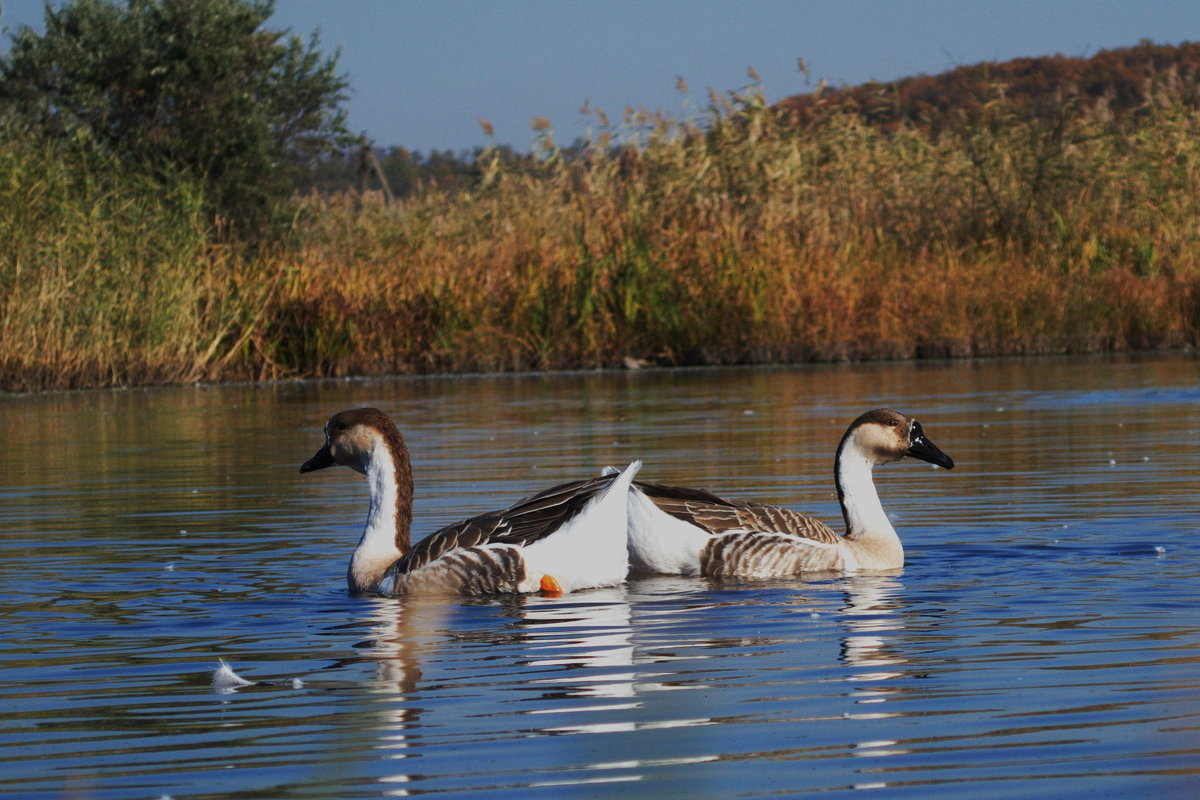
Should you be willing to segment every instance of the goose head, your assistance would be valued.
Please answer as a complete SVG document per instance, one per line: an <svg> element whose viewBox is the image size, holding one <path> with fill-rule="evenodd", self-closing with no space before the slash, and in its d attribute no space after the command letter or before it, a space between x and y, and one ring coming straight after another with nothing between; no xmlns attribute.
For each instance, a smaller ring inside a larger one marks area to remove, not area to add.
<svg viewBox="0 0 1200 800"><path fill-rule="evenodd" d="M389 451L394 459L400 453L406 454L406 449L398 429L382 411L374 408L363 408L340 412L331 417L324 426L325 444L299 468L302 474L337 465L345 466L365 475L372 460Z"/></svg>
<svg viewBox="0 0 1200 800"><path fill-rule="evenodd" d="M945 469L953 469L954 461L927 438L919 422L903 414L890 409L876 409L860 415L850 426L843 438L839 451L851 450L865 457L872 466L894 462L906 457L913 457L936 465Z"/></svg>
<svg viewBox="0 0 1200 800"><path fill-rule="evenodd" d="M411 466L407 449L399 430L383 412L373 407L339 412L330 418L324 428L325 444L299 468L302 474L341 464L367 476L370 490L370 503L363 535L352 557L348 573L348 583L352 592L370 591L377 586L390 566L409 549L413 490Z"/></svg>

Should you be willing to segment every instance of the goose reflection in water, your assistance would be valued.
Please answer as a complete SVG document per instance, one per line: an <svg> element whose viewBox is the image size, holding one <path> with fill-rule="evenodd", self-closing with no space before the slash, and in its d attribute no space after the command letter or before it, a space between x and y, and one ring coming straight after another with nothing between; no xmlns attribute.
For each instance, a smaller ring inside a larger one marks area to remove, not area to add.
<svg viewBox="0 0 1200 800"><path fill-rule="evenodd" d="M630 698L634 696L633 650L630 607L623 588L591 591L581 603L536 597L508 599L511 605L515 599L520 606L516 621L511 625L526 639L529 658L523 665L529 668L560 667L567 671L560 677L548 677L538 683L548 687L558 687L542 693L542 699L582 698ZM564 713L586 709L570 706L536 710L529 713Z"/></svg>
<svg viewBox="0 0 1200 800"><path fill-rule="evenodd" d="M877 706L911 693L909 688L888 683L907 677L910 673L902 667L909 661L888 644L896 632L904 629L904 587L899 577L892 575L857 575L846 578L844 583L846 603L839 616L845 627L840 656L843 663L851 669L844 679L854 685L848 696L856 705ZM851 754L860 757L879 757L901 755L911 751L895 746L899 743L893 739L870 739L851 743ZM902 713L876 708L869 711L848 712L847 719L862 720L898 718ZM884 783L857 784L856 788L882 788Z"/></svg>
<svg viewBox="0 0 1200 800"><path fill-rule="evenodd" d="M639 708L630 603L623 588L593 590L562 598L503 596L480 603L482 610L459 598L373 599L370 656L377 664L371 692L378 697L379 734L376 747L384 758L400 760L427 755L436 742L437 725L422 719L422 707L440 708L436 694L455 688L444 676L423 675L421 660L444 663L447 648L462 653L483 645L486 649L464 668L457 656L454 661L466 675L454 678L470 682L474 704L470 716L479 722L481 739L499 735L531 737L619 732L643 728L622 713ZM639 762L587 761L571 765L572 776L560 782L573 785L639 779L627 770ZM422 778L406 770L380 777L392 797L410 793L402 785ZM479 610L508 620L491 619L478 628L456 624L457 617ZM512 721L513 716L538 720L534 725ZM469 748L469 741L458 738L455 747Z"/></svg>
<svg viewBox="0 0 1200 800"><path fill-rule="evenodd" d="M845 624L847 634L843 637L841 656L843 662L857 669L845 678L853 682L878 682L903 677L905 672L887 668L905 663L906 659L888 648L888 633L903 629L903 585L898 577L891 575L857 575L846 578L844 585L846 603L840 612L840 618Z"/></svg>
<svg viewBox="0 0 1200 800"><path fill-rule="evenodd" d="M420 665L423 652L433 647L433 640L441 636L450 608L449 598L432 597L412 597L401 600L390 598L366 598L370 623L369 658L375 661L375 673L367 691L377 699L374 713L378 719L378 740L375 746L383 759L400 761L412 757L412 733L420 724L421 709L413 705L423 673ZM378 779L388 786L385 796L407 796L410 792L402 786L413 778L407 771L387 772Z"/></svg>
<svg viewBox="0 0 1200 800"><path fill-rule="evenodd" d="M681 578L658 578L619 588L594 590L563 598L524 596L496 598L475 604L458 598L372 599L370 656L376 663L373 685L379 729L375 745L381 757L395 761L397 768L378 778L390 796L404 796L437 773L435 762L452 757L470 763L468 754L498 738L568 737L554 752L552 764L524 763L519 774L487 765L473 778L500 781L496 785L550 786L650 780L672 766L744 758L740 745L721 734L722 724L738 721L702 716L709 684L729 680L725 657L745 651L747 638L714 636L701 645L692 637L683 651L672 645L678 628L693 623L701 615L743 605L743 597L711 592ZM824 607L838 638L827 640L830 660L838 660L854 711L843 715L849 720L870 721L904 716L882 704L911 695L909 660L893 646L905 625L904 584L894 575L857 575L838 580L845 600L836 610ZM608 735L669 729L711 729L710 734L666 745L654 754L631 752L629 737ZM869 721L854 741L845 741L847 755L882 758L904 752L892 739L869 737ZM452 742L445 737L445 715L453 705L463 717ZM803 748L773 752L784 759L809 754ZM795 721L808 726L813 720L806 716ZM768 634L761 646L773 645Z"/></svg>
<svg viewBox="0 0 1200 800"><path fill-rule="evenodd" d="M653 681L637 651L628 588L589 591L581 601L568 603L535 597L511 598L507 602L520 604L521 616L515 624L525 635L524 645L529 656L520 666L525 669L560 668L534 681L535 693L527 699L532 706L517 712L549 723L577 714L586 721L537 726L537 735L597 735L709 725L711 718L635 720L634 716L645 704L645 694L670 688ZM529 785L541 787L641 781L645 778L647 769L717 760L717 754L680 757L630 757L627 738L602 736L578 749L590 759L576 765L577 774L567 779L533 782Z"/></svg>

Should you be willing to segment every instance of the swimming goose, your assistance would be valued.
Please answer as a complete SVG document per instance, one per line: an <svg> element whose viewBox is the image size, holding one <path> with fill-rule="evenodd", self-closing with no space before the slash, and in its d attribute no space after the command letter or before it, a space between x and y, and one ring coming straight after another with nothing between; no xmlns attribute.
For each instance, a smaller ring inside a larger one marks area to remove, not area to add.
<svg viewBox="0 0 1200 800"><path fill-rule="evenodd" d="M589 480L570 482L542 491L504 510L491 512L443 528L410 546L413 486L409 454L399 430L383 412L372 407L336 413L325 425L326 444L299 469L305 473L341 464L368 476L370 500L366 526L349 565L347 576L350 592L392 594L426 591L474 594L547 592L553 594L622 583L628 570L626 536L628 487L642 463L637 461L620 471Z"/></svg>
<svg viewBox="0 0 1200 800"><path fill-rule="evenodd" d="M904 565L903 547L880 502L872 478L872 467L911 456L951 470L954 461L927 439L919 422L888 408L863 413L847 428L835 455L835 480L846 527L845 536L839 535L822 522L789 509L718 497L706 491L635 482L629 502L629 546L632 571L668 574L762 577L786 576L813 571L843 571L892 569Z"/></svg>

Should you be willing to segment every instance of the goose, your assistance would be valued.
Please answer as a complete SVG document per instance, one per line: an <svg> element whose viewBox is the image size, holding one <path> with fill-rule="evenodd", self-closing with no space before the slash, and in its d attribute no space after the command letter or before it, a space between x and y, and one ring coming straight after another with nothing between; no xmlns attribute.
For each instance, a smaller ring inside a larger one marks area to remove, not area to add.
<svg viewBox="0 0 1200 800"><path fill-rule="evenodd" d="M910 456L951 470L955 462L928 439L918 421L888 408L864 412L849 426L836 451L834 470L838 496L846 526L845 535L840 535L819 520L784 508L737 500L727 500L703 490L664 486L638 481L633 485L629 502L629 541L631 572L711 576L776 577L819 571L889 570L901 567L905 561L902 543L882 507L873 482L872 468Z"/></svg>
<svg viewBox="0 0 1200 800"><path fill-rule="evenodd" d="M385 413L375 408L360 408L337 413L325 423L325 444L299 468L302 474L341 464L367 476L371 498L365 527L346 572L350 592L394 595L421 592L455 593L469 595L542 592L553 595L579 590L621 584L628 570L626 531L629 487L642 462L635 461L623 470L588 480L578 480L541 491L503 510L490 512L444 527L414 544L410 543L413 485L409 454L402 435Z"/></svg>

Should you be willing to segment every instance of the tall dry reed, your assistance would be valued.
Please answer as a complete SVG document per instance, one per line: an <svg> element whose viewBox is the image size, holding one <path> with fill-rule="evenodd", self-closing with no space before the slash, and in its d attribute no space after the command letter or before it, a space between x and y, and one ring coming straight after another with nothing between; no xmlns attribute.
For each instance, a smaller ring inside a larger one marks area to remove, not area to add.
<svg viewBox="0 0 1200 800"><path fill-rule="evenodd" d="M630 355L673 364L1083 351L1195 344L1197 332L1200 117L1180 104L1163 102L1130 128L1093 115L1023 121L990 106L990 115L935 140L914 129L883 134L846 114L798 132L751 92L736 98L715 98L705 119L680 123L655 117L632 123L639 146L613 147L620 125L601 129L584 157L570 160L547 145L539 173L505 172L498 160L483 187L454 196L432 191L397 206L313 198L286 328L301 346L280 360L296 372L377 372L606 366Z"/></svg>
<svg viewBox="0 0 1200 800"><path fill-rule="evenodd" d="M1072 352L1197 344L1200 318L1200 114L1166 97L1126 122L1066 110L1056 118L1019 118L998 101L938 138L907 128L884 134L846 113L797 129L752 89L735 96L712 96L708 110L688 121L635 112L614 125L597 112L596 130L582 152L562 152L544 129L538 166L521 168L483 154L484 181L468 192L427 191L395 204L353 195L301 197L292 242L271 251L246 252L215 247L186 192L163 200L131 180L97 179L59 154L8 153L1 207L10 250L0 261L5 316L0 331L0 372L7 388L182 380L610 366L628 356L675 364Z"/></svg>
<svg viewBox="0 0 1200 800"><path fill-rule="evenodd" d="M0 239L6 244L0 256L0 381L7 390L192 381L225 374L224 367L235 362L245 370L244 347L273 287L270 276L250 269L235 253L212 243L196 188L183 182L166 188L92 152L73 151L10 131L0 152Z"/></svg>

